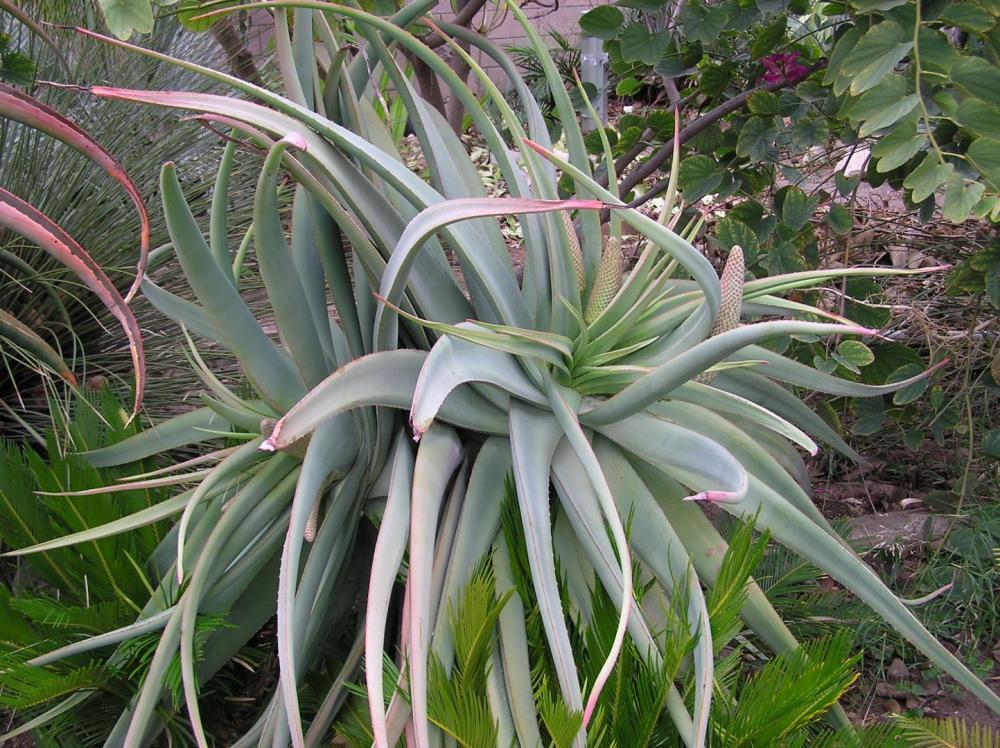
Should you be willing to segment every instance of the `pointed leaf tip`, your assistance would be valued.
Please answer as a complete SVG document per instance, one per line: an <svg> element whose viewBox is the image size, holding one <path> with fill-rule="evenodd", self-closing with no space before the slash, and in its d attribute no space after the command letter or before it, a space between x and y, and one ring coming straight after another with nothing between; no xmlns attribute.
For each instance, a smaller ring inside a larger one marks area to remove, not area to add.
<svg viewBox="0 0 1000 748"><path fill-rule="evenodd" d="M737 492L725 491L704 491L684 498L683 501L707 501L711 503L724 503L733 504L742 502L746 496L746 490Z"/></svg>
<svg viewBox="0 0 1000 748"><path fill-rule="evenodd" d="M283 137L282 141L288 144L298 150L303 151L307 151L307 143L305 138L301 133L295 132L290 132Z"/></svg>

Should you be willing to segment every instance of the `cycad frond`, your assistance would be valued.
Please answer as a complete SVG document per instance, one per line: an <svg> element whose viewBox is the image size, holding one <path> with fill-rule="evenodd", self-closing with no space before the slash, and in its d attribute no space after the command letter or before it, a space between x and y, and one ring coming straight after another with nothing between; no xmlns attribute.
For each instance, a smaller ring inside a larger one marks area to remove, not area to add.
<svg viewBox="0 0 1000 748"><path fill-rule="evenodd" d="M464 688L479 692L483 690L488 669L488 662L495 645L494 630L501 611L514 591L509 589L499 599L496 594L496 584L491 565L487 562L479 564L465 587L458 605L450 608L449 618L455 641L456 675Z"/></svg>
<svg viewBox="0 0 1000 748"><path fill-rule="evenodd" d="M583 721L582 712L572 710L558 696L554 695L549 683L546 679L536 693L536 703L540 717L551 739L551 743L554 748L570 748L581 729Z"/></svg>
<svg viewBox="0 0 1000 748"><path fill-rule="evenodd" d="M129 612L125 605L116 600L97 603L88 607L70 606L52 598L44 597L19 597L10 599L10 607L23 615L42 629L69 630L80 633L103 633L121 625L123 620L127 619Z"/></svg>
<svg viewBox="0 0 1000 748"><path fill-rule="evenodd" d="M814 641L774 658L744 684L737 697L735 710L721 732L730 738L732 746L776 746L782 738L810 723L835 703L857 677L854 667L859 657L851 654L851 637L846 631L831 637Z"/></svg>
<svg viewBox="0 0 1000 748"><path fill-rule="evenodd" d="M432 654L429 661L428 680L428 715L431 721L456 740L462 748L495 748L497 741L497 725L483 690L475 690L466 686L459 678L448 676L439 658Z"/></svg>
<svg viewBox="0 0 1000 748"><path fill-rule="evenodd" d="M706 597L712 629L714 647L717 653L737 633L742 625L739 615L746 600L746 586L764 555L770 536L766 533L754 540L754 521L740 523L730 539L728 549L723 559L718 578Z"/></svg>
<svg viewBox="0 0 1000 748"><path fill-rule="evenodd" d="M1000 733L987 725L973 723L958 719L939 719L898 716L892 719L905 744L911 748L993 748L1000 744Z"/></svg>

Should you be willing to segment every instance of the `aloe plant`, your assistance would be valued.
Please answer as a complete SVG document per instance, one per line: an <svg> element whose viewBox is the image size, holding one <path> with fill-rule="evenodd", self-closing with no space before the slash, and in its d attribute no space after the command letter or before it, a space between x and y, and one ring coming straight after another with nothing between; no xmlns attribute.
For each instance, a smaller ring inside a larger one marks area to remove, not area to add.
<svg viewBox="0 0 1000 748"><path fill-rule="evenodd" d="M135 184L115 158L89 134L75 123L33 97L7 85L0 84L0 116L19 122L48 134L83 154L98 165L126 191L135 206L141 224L138 252L137 277L124 298L102 269L79 243L58 224L34 206L8 190L0 188L0 226L18 233L39 246L70 269L101 301L118 321L128 341L135 374L133 417L141 405L145 380L145 364L140 329L128 303L137 291L146 267L149 250L149 221L144 201ZM0 318L0 337L20 347L44 363L72 385L76 385L76 377L57 351L41 335L5 311Z"/></svg>
<svg viewBox="0 0 1000 748"><path fill-rule="evenodd" d="M802 452L816 453L818 440L855 459L852 449L795 395L798 388L860 397L885 394L914 380L875 388L840 379L776 354L764 344L786 335L873 336L878 333L780 295L843 277L902 274L877 268L818 270L743 282L741 251L733 250L722 277L690 242L699 225L672 226L675 189L658 220L625 207L617 194L595 181L568 95L537 33L513 5L549 79L570 155L555 155L541 113L506 55L490 42L444 23L422 22L478 49L506 70L524 122L460 44L498 121L435 53L407 31L433 3L414 3L387 20L353 8L305 0L244 4L241 9L276 8L276 49L285 89L281 95L194 63L107 40L230 86L240 97L92 86L94 96L178 109L234 132L235 138L264 153L252 225L242 225L234 260L224 204L236 143L225 154L207 227L188 208L172 163L161 170L161 200L173 247L197 301L187 301L144 279L145 297L217 354L224 349L238 360L253 393L235 393L214 375L192 340L191 357L206 387L204 405L112 447L87 453L94 466L125 464L165 450L242 438L240 447L211 450L152 481L190 483L194 487L124 520L16 551L23 555L88 541L180 514L175 530L156 553L160 590L181 591L170 607L157 594L132 625L74 645L73 654L124 643L139 630L163 632L143 686L108 738L108 745L148 745L172 710L161 681L178 651L191 730L199 745L209 744L197 689L271 617L277 617L278 688L239 744L318 745L347 696L346 683L363 662L374 743L389 747L406 731L416 746L438 745L442 736L429 720L428 680L452 671L457 644L447 616L480 559L492 549L498 598L514 588L513 574L529 576L561 703L577 718L579 746L625 643L654 665L666 656L655 633L660 611L633 595L640 577L666 599L684 599L683 624L692 640L690 701L671 683L665 705L685 746L705 745L713 694L715 649L706 600L719 585L725 540L699 505L707 502L755 524L850 589L944 670L998 712L1000 700L940 643L833 531L809 498ZM514 593L497 617L498 645L490 662L489 706L502 730L523 745L540 744L522 600ZM420 99L396 64L395 48L420 58L450 86L493 154L510 196L491 198L447 123ZM619 612L602 666L582 683L568 633L567 614L587 616L589 595L599 585ZM369 95L377 65L390 76L422 146L430 177L426 183L404 165ZM791 653L798 644L752 581L739 616L775 653ZM501 538L502 486L513 475L529 568L512 569ZM267 335L239 292L251 269L261 274L278 337ZM227 610L234 627L215 632L196 662L194 624L200 614ZM519 278L495 218L517 216L525 262ZM288 239L277 208L276 188L283 171L296 183ZM626 273L619 243L624 222L645 240L638 262ZM344 634L349 647L335 671L317 664L330 633ZM558 175L570 178L577 194L560 199ZM381 664L386 653L398 659L387 684ZM607 239L602 238L599 209L610 210ZM561 596L556 564L567 574L568 597ZM313 705L307 712L299 700L308 681ZM314 31L326 49L314 59ZM256 266L243 262L252 245Z"/></svg>

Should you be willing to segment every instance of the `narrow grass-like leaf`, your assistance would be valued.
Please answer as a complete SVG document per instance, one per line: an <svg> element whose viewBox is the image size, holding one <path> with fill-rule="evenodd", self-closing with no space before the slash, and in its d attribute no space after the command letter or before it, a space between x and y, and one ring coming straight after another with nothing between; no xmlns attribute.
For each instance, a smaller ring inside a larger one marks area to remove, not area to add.
<svg viewBox="0 0 1000 748"><path fill-rule="evenodd" d="M77 385L76 377L58 352L36 332L6 311L0 309L0 338L7 340L10 344L22 348L35 358L53 371L73 387Z"/></svg>

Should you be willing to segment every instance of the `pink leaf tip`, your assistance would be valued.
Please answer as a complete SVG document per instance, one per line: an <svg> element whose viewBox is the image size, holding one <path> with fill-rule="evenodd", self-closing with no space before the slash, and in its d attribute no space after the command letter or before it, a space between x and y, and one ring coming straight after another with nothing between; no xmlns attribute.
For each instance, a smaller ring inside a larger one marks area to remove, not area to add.
<svg viewBox="0 0 1000 748"><path fill-rule="evenodd" d="M742 493L727 491L704 491L684 498L684 501L707 501L713 503L738 503L742 501L744 497Z"/></svg>
<svg viewBox="0 0 1000 748"><path fill-rule="evenodd" d="M307 151L307 143L305 138L301 133L292 131L286 134L282 139L282 141L287 143L294 148L303 151Z"/></svg>
<svg viewBox="0 0 1000 748"><path fill-rule="evenodd" d="M276 446L275 441L273 435L262 442L257 451L266 452L272 452L276 451Z"/></svg>

